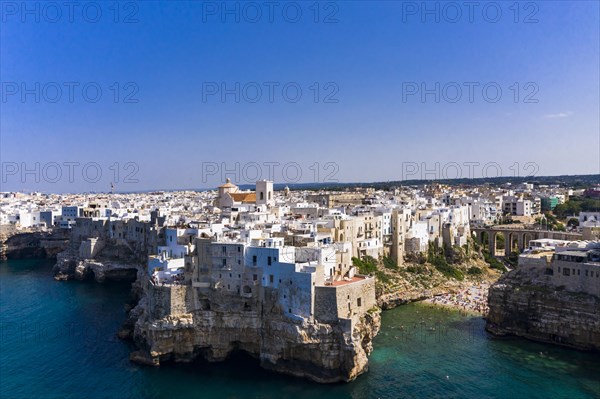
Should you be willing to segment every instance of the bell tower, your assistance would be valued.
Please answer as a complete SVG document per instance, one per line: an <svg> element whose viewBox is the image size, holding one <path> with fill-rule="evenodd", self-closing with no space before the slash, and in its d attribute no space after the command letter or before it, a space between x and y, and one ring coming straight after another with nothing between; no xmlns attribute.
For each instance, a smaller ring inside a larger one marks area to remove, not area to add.
<svg viewBox="0 0 600 399"><path fill-rule="evenodd" d="M274 205L273 181L261 180L256 182L256 205L266 205L270 206Z"/></svg>

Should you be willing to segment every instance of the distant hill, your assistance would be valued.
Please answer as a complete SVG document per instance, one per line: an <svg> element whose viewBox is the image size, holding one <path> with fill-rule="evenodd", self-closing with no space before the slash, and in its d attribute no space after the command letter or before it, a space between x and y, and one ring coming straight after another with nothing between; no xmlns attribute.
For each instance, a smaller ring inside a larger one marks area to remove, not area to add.
<svg viewBox="0 0 600 399"><path fill-rule="evenodd" d="M388 190L393 187L410 186L418 186L428 184L437 183L455 186L476 186L487 185L497 186L509 183L515 185L523 183L531 183L537 185L555 185L566 186L576 188L584 188L595 185L600 184L600 174L593 175L572 175L550 176L513 177L477 178L444 179L434 180L414 180L360 183L362 182L338 183L292 183L286 184L280 183L274 184L274 190L282 190L286 185L292 190L320 190L341 191L353 188L370 188ZM248 184L246 185L240 185L240 189L254 189L254 185Z"/></svg>
<svg viewBox="0 0 600 399"><path fill-rule="evenodd" d="M453 186L462 186L464 187L485 185L498 186L509 183L514 185L527 182L537 185L556 185L581 189L600 184L600 174L595 174L591 175L571 175L549 176L513 177L477 178L444 179L434 180L413 180L397 181L375 182L353 182L337 183L333 182L319 183L274 183L274 189L278 191L282 190L287 186L292 190L316 190L343 191L347 189L358 188L373 188L379 190L388 190L393 187L420 186L426 184L438 183ZM134 191L117 191L120 193L139 193L162 192L187 191L200 191L215 190L217 186L210 188L190 188L168 189L158 189ZM255 184L242 184L238 186L243 190L255 190Z"/></svg>

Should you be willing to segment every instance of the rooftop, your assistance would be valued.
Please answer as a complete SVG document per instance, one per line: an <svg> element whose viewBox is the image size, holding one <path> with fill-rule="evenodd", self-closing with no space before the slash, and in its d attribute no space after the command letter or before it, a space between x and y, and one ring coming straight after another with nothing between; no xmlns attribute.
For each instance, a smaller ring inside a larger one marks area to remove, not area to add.
<svg viewBox="0 0 600 399"><path fill-rule="evenodd" d="M346 279L338 281L336 281L332 284L328 286L341 286L357 282L362 281L366 279L366 277L362 276L354 276L354 277L350 279Z"/></svg>

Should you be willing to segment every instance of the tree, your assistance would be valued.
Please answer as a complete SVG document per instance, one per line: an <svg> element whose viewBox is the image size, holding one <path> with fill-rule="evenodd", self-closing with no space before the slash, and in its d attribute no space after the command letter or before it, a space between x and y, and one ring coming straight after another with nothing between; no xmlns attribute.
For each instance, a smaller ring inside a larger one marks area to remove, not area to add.
<svg viewBox="0 0 600 399"><path fill-rule="evenodd" d="M360 274L366 275L375 273L377 270L377 260L370 256L365 256L361 259L356 257L351 258L353 265L358 268Z"/></svg>

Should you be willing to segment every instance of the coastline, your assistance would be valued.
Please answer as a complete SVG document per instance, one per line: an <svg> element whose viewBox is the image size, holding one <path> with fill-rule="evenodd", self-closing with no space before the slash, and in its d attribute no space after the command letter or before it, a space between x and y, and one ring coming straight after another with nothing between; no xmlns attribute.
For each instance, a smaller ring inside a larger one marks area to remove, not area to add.
<svg viewBox="0 0 600 399"><path fill-rule="evenodd" d="M468 287L462 289L457 292L452 292L431 297L424 300L421 302L431 305L448 308L471 314L485 317L489 313L488 301L489 283L475 283Z"/></svg>

